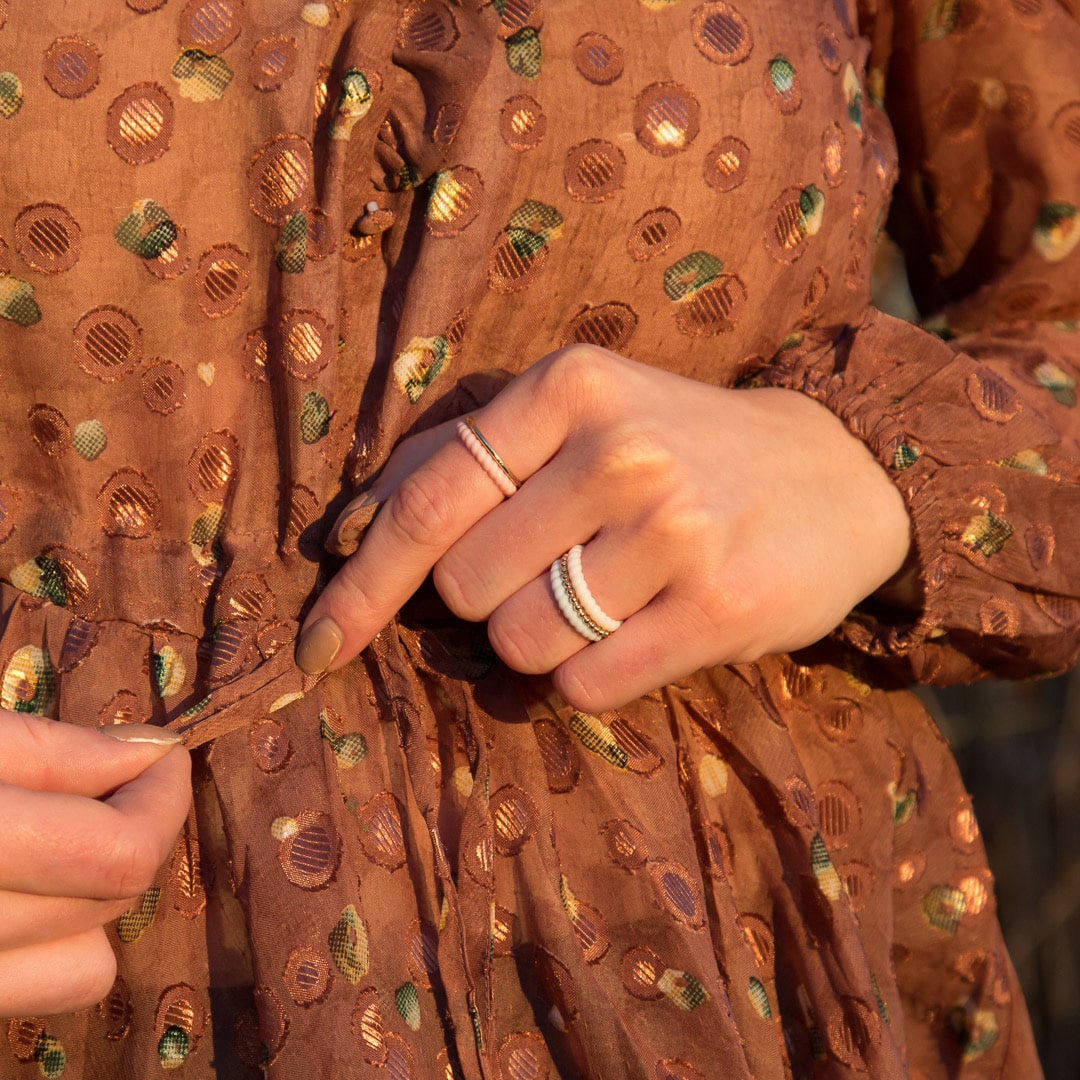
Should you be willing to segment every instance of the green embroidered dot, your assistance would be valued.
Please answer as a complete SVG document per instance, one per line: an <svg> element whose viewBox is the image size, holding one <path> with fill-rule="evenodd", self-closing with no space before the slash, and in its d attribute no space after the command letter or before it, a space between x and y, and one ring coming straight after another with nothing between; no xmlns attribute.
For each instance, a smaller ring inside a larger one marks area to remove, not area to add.
<svg viewBox="0 0 1080 1080"><path fill-rule="evenodd" d="M73 430L72 444L77 452L87 461L93 461L107 448L107 438L103 425L99 420L94 419L80 422Z"/></svg>
<svg viewBox="0 0 1080 1080"><path fill-rule="evenodd" d="M981 1056L996 1042L999 1032L999 1027L995 1014L990 1010L977 1008L975 1002L969 998L965 1003L954 1008L948 1016L948 1026L959 1042L964 1060L969 1062Z"/></svg>
<svg viewBox="0 0 1080 1080"><path fill-rule="evenodd" d="M166 645L159 651L154 653L151 658L151 668L155 687L160 697L164 699L175 695L183 685L186 674L186 665L180 653L172 646Z"/></svg>
<svg viewBox="0 0 1080 1080"><path fill-rule="evenodd" d="M370 964L370 955L367 931L354 906L350 904L342 912L341 916L329 934L328 941L332 958L346 980L352 985L356 985L367 974Z"/></svg>
<svg viewBox="0 0 1080 1080"><path fill-rule="evenodd" d="M748 994L751 1004L759 1016L765 1020L771 1020L773 1014L766 989L763 983L755 977L751 977L749 981Z"/></svg>
<svg viewBox="0 0 1080 1080"><path fill-rule="evenodd" d="M34 1058L37 1062L41 1074L50 1080L61 1077L66 1067L66 1053L63 1046L57 1038L44 1032L40 1037L34 1051Z"/></svg>
<svg viewBox="0 0 1080 1080"><path fill-rule="evenodd" d="M673 1004L686 1011L692 1011L707 1001L709 996L702 983L689 973L667 968L655 985Z"/></svg>
<svg viewBox="0 0 1080 1080"><path fill-rule="evenodd" d="M563 217L555 207L535 200L527 200L513 212L507 224L506 230L513 248L517 255L524 259L529 259L541 248L560 235L564 221Z"/></svg>
<svg viewBox="0 0 1080 1080"><path fill-rule="evenodd" d="M843 76L843 86L849 119L855 128L861 132L862 128L862 90L854 67L850 62L845 65Z"/></svg>
<svg viewBox="0 0 1080 1080"><path fill-rule="evenodd" d="M175 1069L183 1065L190 1051L190 1037L180 1026L172 1025L166 1028L159 1041L157 1049L162 1068L167 1069Z"/></svg>
<svg viewBox="0 0 1080 1080"><path fill-rule="evenodd" d="M893 820L894 826L900 826L910 820L917 808L918 800L918 791L913 789L900 796L894 791L892 795L893 803Z"/></svg>
<svg viewBox="0 0 1080 1080"><path fill-rule="evenodd" d="M350 732L336 735L328 720L325 709L320 714L320 730L322 738L328 742L336 757L338 766L343 769L350 769L366 758L368 751L367 743L363 735L358 732Z"/></svg>
<svg viewBox="0 0 1080 1080"><path fill-rule="evenodd" d="M895 471L901 471L911 466L918 460L921 455L921 449L906 442L901 442L896 448L894 452L892 464Z"/></svg>
<svg viewBox="0 0 1080 1080"><path fill-rule="evenodd" d="M939 885L929 890L923 898L922 907L923 913L929 925L951 936L955 934L960 922L966 911L967 902L964 894L960 889L945 885Z"/></svg>
<svg viewBox="0 0 1080 1080"><path fill-rule="evenodd" d="M933 40L942 38L953 32L957 24L961 6L961 0L934 0L929 9L922 28L921 35L921 40Z"/></svg>
<svg viewBox="0 0 1080 1080"><path fill-rule="evenodd" d="M815 834L811 841L811 867L818 885L824 895L829 899L835 901L844 889L842 881L833 864L823 840L819 834Z"/></svg>
<svg viewBox="0 0 1080 1080"><path fill-rule="evenodd" d="M890 1020L888 1007L882 997L878 983L873 973L870 976L872 987L874 991L879 1015L884 1022L889 1023Z"/></svg>
<svg viewBox="0 0 1080 1080"><path fill-rule="evenodd" d="M67 588L60 565L56 560L44 555L39 555L13 568L10 574L10 581L15 587L28 594L46 599L58 606L63 607L67 605Z"/></svg>
<svg viewBox="0 0 1080 1080"><path fill-rule="evenodd" d="M116 926L118 936L123 943L130 944L137 942L154 921L160 901L161 889L157 887L152 887L143 893L137 906L130 909L118 918Z"/></svg>
<svg viewBox="0 0 1080 1080"><path fill-rule="evenodd" d="M343 78L334 121L330 134L330 139L345 140L350 138L353 127L369 111L372 101L372 92L368 79L360 69L349 68Z"/></svg>
<svg viewBox="0 0 1080 1080"><path fill-rule="evenodd" d="M220 56L208 54L199 49L189 49L182 52L174 63L171 74L178 84L180 96L197 103L220 100L233 78L233 73L226 61Z"/></svg>
<svg viewBox="0 0 1080 1080"><path fill-rule="evenodd" d="M315 391L309 391L305 396L301 409L299 420L301 436L304 443L310 445L318 442L328 434L331 416L329 406L325 398L319 393Z"/></svg>
<svg viewBox="0 0 1080 1080"><path fill-rule="evenodd" d="M773 86L777 93L783 95L790 94L794 88L796 75L795 69L785 56L778 55L769 62L769 76Z"/></svg>
<svg viewBox="0 0 1080 1080"><path fill-rule="evenodd" d="M8 120L17 113L22 106L24 98L23 87L18 77L12 71L2 71L0 75L0 116Z"/></svg>
<svg viewBox="0 0 1080 1080"><path fill-rule="evenodd" d="M825 202L825 195L814 185L809 185L801 190L799 201L799 226L805 235L816 235L821 226Z"/></svg>
<svg viewBox="0 0 1080 1080"><path fill-rule="evenodd" d="M24 327L34 325L41 320L42 314L39 306L33 298L34 288L30 283L8 274L0 274L0 316Z"/></svg>
<svg viewBox="0 0 1080 1080"><path fill-rule="evenodd" d="M56 685L53 667L46 653L38 646L28 645L15 651L5 668L0 686L0 708L33 715L45 715L50 711L54 702Z"/></svg>
<svg viewBox="0 0 1080 1080"><path fill-rule="evenodd" d="M618 743L611 729L596 717L575 711L568 721L569 730L579 739L586 749L599 756L616 768L625 771L629 765L629 755Z"/></svg>
<svg viewBox="0 0 1080 1080"><path fill-rule="evenodd" d="M276 244L276 264L279 270L286 273L302 273L306 266L308 227L306 215L301 211L292 215L286 221Z"/></svg>
<svg viewBox="0 0 1080 1080"><path fill-rule="evenodd" d="M1013 528L1007 520L990 511L986 511L970 520L961 538L965 545L989 558L1000 553L1013 533Z"/></svg>
<svg viewBox="0 0 1080 1080"><path fill-rule="evenodd" d="M177 240L178 230L163 207L151 199L142 199L134 203L129 214L118 223L114 232L115 239L125 249L147 260L157 259Z"/></svg>
<svg viewBox="0 0 1080 1080"><path fill-rule="evenodd" d="M395 991L395 1005L404 1022L414 1031L418 1031L421 1025L421 1017L418 990L412 981L403 984Z"/></svg>
<svg viewBox="0 0 1080 1080"><path fill-rule="evenodd" d="M189 545L193 557L200 566L208 566L221 560L223 554L220 544L220 535L223 527L225 514L222 504L212 503L194 520L189 536Z"/></svg>
<svg viewBox="0 0 1080 1080"><path fill-rule="evenodd" d="M1048 465L1044 457L1033 449L1025 449L1017 452L999 460L996 464L1000 466L1017 469L1037 475L1044 476L1048 474Z"/></svg>
<svg viewBox="0 0 1080 1080"><path fill-rule="evenodd" d="M663 278L663 289L668 298L674 302L680 302L688 299L717 278L723 269L723 264L721 260L705 251L694 251L676 262L665 270Z"/></svg>
<svg viewBox="0 0 1080 1080"><path fill-rule="evenodd" d="M540 74L542 59L542 47L538 31L531 27L524 27L505 40L506 56L508 65L515 74L527 79L536 79Z"/></svg>
<svg viewBox="0 0 1080 1080"><path fill-rule="evenodd" d="M1043 361L1034 369L1033 373L1036 380L1040 385L1048 390L1057 402L1068 407L1074 407L1076 403L1076 380L1055 364L1049 361Z"/></svg>
<svg viewBox="0 0 1080 1080"><path fill-rule="evenodd" d="M1041 206L1036 224L1032 234L1032 244L1042 257L1049 262L1057 262L1063 260L1080 242L1080 213L1075 205L1059 201L1046 203Z"/></svg>
<svg viewBox="0 0 1080 1080"><path fill-rule="evenodd" d="M418 401L426 389L444 370L451 356L450 346L446 337L441 335L431 338L414 337L394 361L393 372L396 383L414 405Z"/></svg>

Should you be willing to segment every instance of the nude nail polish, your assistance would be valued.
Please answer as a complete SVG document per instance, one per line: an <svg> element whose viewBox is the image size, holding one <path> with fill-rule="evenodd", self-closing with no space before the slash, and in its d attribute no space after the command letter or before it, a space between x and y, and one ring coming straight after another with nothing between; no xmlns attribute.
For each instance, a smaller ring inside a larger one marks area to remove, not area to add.
<svg viewBox="0 0 1080 1080"><path fill-rule="evenodd" d="M118 741L129 743L145 743L164 746L171 746L181 744L182 736L150 724L130 723L124 724L104 726L98 729L102 734Z"/></svg>
<svg viewBox="0 0 1080 1080"><path fill-rule="evenodd" d="M320 674L333 662L344 642L342 631L330 617L324 617L319 619L302 633L296 649L295 659L298 667L307 674L312 675Z"/></svg>

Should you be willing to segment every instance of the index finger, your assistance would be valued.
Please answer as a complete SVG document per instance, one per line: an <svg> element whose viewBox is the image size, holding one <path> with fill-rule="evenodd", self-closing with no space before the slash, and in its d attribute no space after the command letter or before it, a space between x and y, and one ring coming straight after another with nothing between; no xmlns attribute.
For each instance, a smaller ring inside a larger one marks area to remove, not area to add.
<svg viewBox="0 0 1080 1080"><path fill-rule="evenodd" d="M366 645L419 587L440 557L474 524L502 503L505 496L458 437L455 421L440 426L438 443L424 462L403 478L386 498L359 548L344 564L317 599L306 621L297 651L297 664L311 674L342 667ZM566 411L551 407L551 396L538 387L545 366L537 365L509 384L490 404L472 414L484 436L518 477L529 477L558 452L567 431Z"/></svg>

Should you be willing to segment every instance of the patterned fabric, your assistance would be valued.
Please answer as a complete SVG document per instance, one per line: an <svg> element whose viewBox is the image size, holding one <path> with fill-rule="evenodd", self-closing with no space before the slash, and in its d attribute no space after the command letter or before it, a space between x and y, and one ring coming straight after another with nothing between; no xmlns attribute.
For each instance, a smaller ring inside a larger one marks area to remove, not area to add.
<svg viewBox="0 0 1080 1080"><path fill-rule="evenodd" d="M531 0L130 0L0 1L0 433L0 569L3 573L0 705L85 725L141 720L181 730L198 750L193 814L158 882L114 928L121 974L107 1000L83 1015L10 1020L0 1077L147 1078L169 1069L184 1077L603 1078L1039 1076L1028 1021L999 933L978 827L945 745L903 682L1062 671L1080 648L1080 428L1075 407L1080 315L1080 34L1074 0L867 0L861 19L846 0L627 0L586 4ZM354 664L324 680L302 677L291 657L298 619L333 559L322 544L342 505L404 434L468 410L549 350L587 341L713 384L787 385L824 401L870 446L909 500L925 597L915 618L868 605L807 654L700 673L613 714L586 716L496 663L481 629L457 623L421 594ZM950 343L870 309L871 250L895 179L899 144L906 241Z"/></svg>

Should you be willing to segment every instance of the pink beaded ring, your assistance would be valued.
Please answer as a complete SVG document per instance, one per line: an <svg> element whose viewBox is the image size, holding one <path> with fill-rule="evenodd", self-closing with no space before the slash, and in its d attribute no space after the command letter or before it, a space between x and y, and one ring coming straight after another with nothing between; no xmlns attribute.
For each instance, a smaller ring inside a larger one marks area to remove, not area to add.
<svg viewBox="0 0 1080 1080"><path fill-rule="evenodd" d="M512 496L521 485L521 482L506 465L500 456L482 434L470 415L457 423L457 433L461 441L506 498Z"/></svg>

